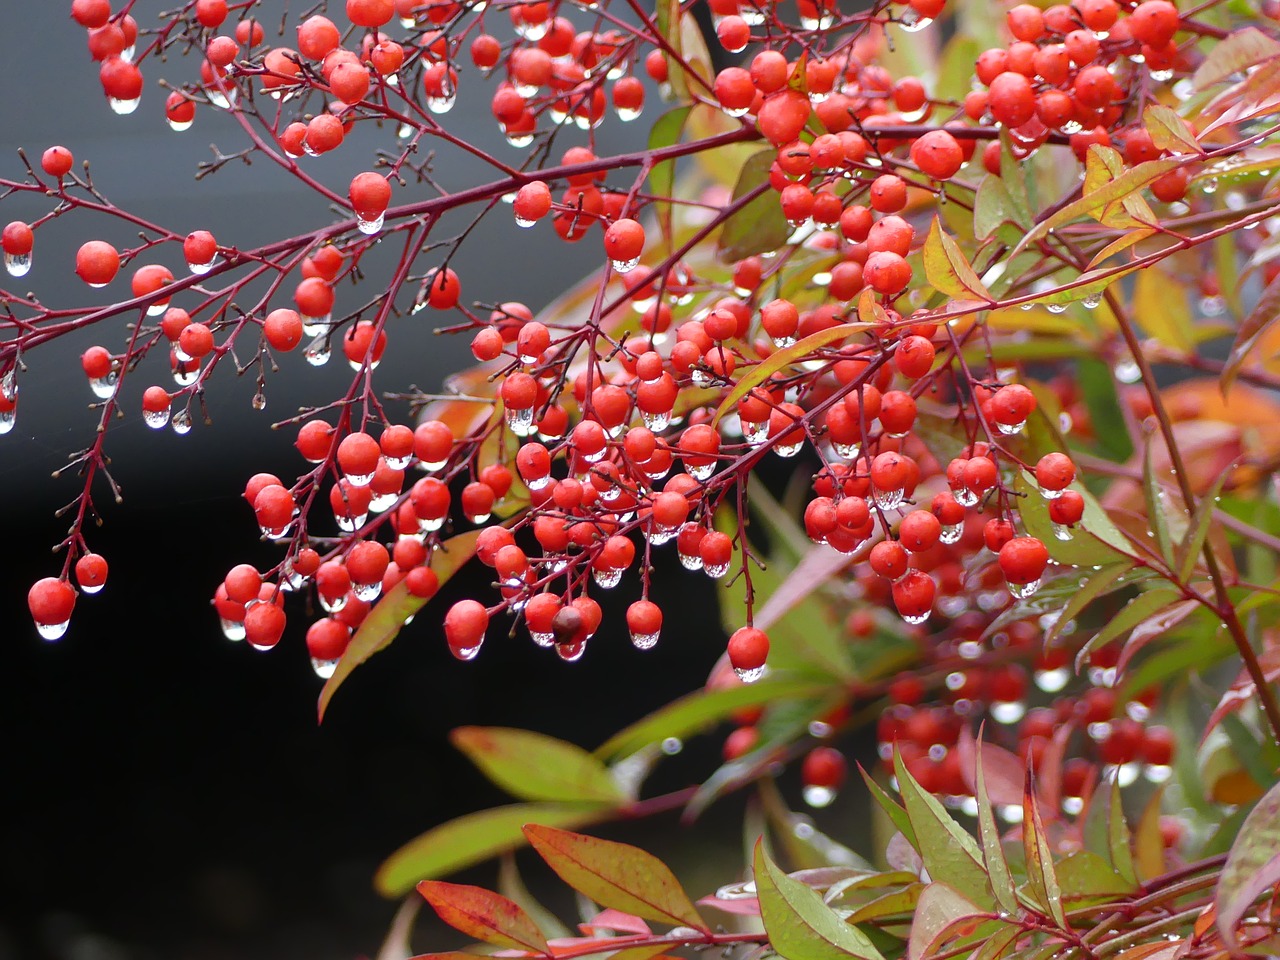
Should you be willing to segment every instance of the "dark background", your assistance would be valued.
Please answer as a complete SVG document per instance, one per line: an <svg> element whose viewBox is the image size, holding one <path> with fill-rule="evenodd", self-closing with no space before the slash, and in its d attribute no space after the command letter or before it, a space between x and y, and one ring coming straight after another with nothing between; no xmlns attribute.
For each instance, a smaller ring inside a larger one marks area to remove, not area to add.
<svg viewBox="0 0 1280 960"><path fill-rule="evenodd" d="M95 492L106 522L87 538L113 565L103 594L80 598L69 633L56 644L39 640L25 608L27 585L62 568L48 549L66 533L53 511L78 491L75 477L50 480L50 472L91 441L96 420L77 357L92 342L122 348L125 320L118 318L81 336L67 338L26 355L17 428L0 440L4 532L0 624L6 658L0 672L0 779L8 812L0 821L0 957L112 960L116 958L337 958L374 954L397 906L375 896L369 881L379 861L408 838L454 815L504 800L444 740L449 727L470 723L528 726L593 747L614 730L700 683L722 647L709 582L666 563L655 592L671 613L662 644L645 655L630 648L619 615L635 588L623 586L585 660L569 667L527 643L493 638L475 664L459 664L447 654L437 627L447 596L427 608L394 646L361 669L339 694L323 728L315 726L316 680L306 657L299 611L279 648L266 655L223 640L207 600L225 570L238 561L274 564L238 494L247 476L262 469L293 477L303 467L285 434L268 429L272 420L338 394L350 374L338 357L317 371L292 354L269 385L267 411L251 411L252 384L217 377L209 396L214 423L184 437L143 427L136 400L147 383L169 381L159 356L122 391L127 418L113 427L107 448L126 500L115 506L102 485ZM222 242L248 247L328 222L327 208L263 160L195 183L193 173L214 142L230 153L243 143L227 119L203 108L190 132L173 134L164 123L159 75L179 82L196 75L194 58L144 64L147 88L137 113L119 118L108 110L79 27L66 18L64 0L27 5L0 38L0 170L20 180L19 145L35 164L46 145L65 143L115 204L179 231L210 228ZM548 229L517 231L504 210L479 229L456 262L468 300L522 299L536 308L597 263L598 247L547 242ZM76 213L40 228L33 272L12 285L58 308L92 302L72 271L75 247L92 236L127 245L133 238L117 224ZM377 379L382 390L437 388L444 373L467 361L465 342L441 342L422 317L401 321ZM668 819L607 831L666 853L699 895L725 880L736 859L715 863ZM472 83L447 121L450 129L512 159L487 113L490 85ZM364 131L331 156L308 162L312 173L339 190L392 131ZM712 769L719 739L703 738L664 766L657 785L682 786ZM717 806L697 832L699 841L738 845L739 806ZM479 177L476 164L442 152L437 176L452 188ZM0 201L0 219L33 218L49 208L44 200L13 196ZM644 124L607 124L613 144L639 146ZM459 939L419 924L418 949L456 947ZM163 4L148 1L133 8L143 26ZM475 589L486 578L468 573L453 590ZM181 276L177 250L158 257ZM493 883L490 867L474 871L474 882ZM125 274L105 293L126 296Z"/></svg>

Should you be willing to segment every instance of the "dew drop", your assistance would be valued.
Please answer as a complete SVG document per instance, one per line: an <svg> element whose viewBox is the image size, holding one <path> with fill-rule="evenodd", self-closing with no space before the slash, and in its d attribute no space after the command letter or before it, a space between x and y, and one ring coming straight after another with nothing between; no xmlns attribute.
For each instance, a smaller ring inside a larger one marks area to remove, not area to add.
<svg viewBox="0 0 1280 960"><path fill-rule="evenodd" d="M504 412L504 420L508 429L515 435L521 437L531 436L537 430L534 421L534 408L520 409L514 409L507 407Z"/></svg>
<svg viewBox="0 0 1280 960"><path fill-rule="evenodd" d="M178 132L184 132L192 127L194 120L180 121L176 121L170 118L166 118L168 124L171 130Z"/></svg>
<svg viewBox="0 0 1280 960"><path fill-rule="evenodd" d="M66 633L69 626L69 619L59 623L49 624L36 623L36 628L39 635L47 641L54 641L59 639Z"/></svg>
<svg viewBox="0 0 1280 960"><path fill-rule="evenodd" d="M659 632L649 633L639 633L633 632L630 634L631 640L636 649L643 650L648 650L653 648L659 640Z"/></svg>
<svg viewBox="0 0 1280 960"><path fill-rule="evenodd" d="M667 737L662 742L660 748L664 755L671 756L679 754L683 749L683 743L678 737Z"/></svg>
<svg viewBox="0 0 1280 960"><path fill-rule="evenodd" d="M990 714L996 722L1007 725L1016 723L1022 719L1026 712L1026 705L1020 701L1005 701L991 703Z"/></svg>
<svg viewBox="0 0 1280 960"><path fill-rule="evenodd" d="M638 256L628 260L611 260L610 262L614 271L620 274L625 274L635 269L640 264L640 257Z"/></svg>
<svg viewBox="0 0 1280 960"><path fill-rule="evenodd" d="M147 426L153 429L160 429L164 427L168 424L170 417L170 408L166 408L158 411L144 411L143 418Z"/></svg>
<svg viewBox="0 0 1280 960"><path fill-rule="evenodd" d="M121 99L108 97L109 105L112 111L118 115L127 115L133 113L137 108L141 98L125 99Z"/></svg>
<svg viewBox="0 0 1280 960"><path fill-rule="evenodd" d="M311 657L311 663L313 670L317 677L323 680L327 680L332 677L339 662L337 658L328 660Z"/></svg>
<svg viewBox="0 0 1280 960"><path fill-rule="evenodd" d="M225 638L230 641L236 642L243 641L246 635L246 630L243 622L220 618L220 627Z"/></svg>
<svg viewBox="0 0 1280 960"><path fill-rule="evenodd" d="M792 458L799 454L804 445L803 441L792 444L775 444L771 451L780 458Z"/></svg>
<svg viewBox="0 0 1280 960"><path fill-rule="evenodd" d="M642 419L646 427L651 431L657 433L665 430L670 426L671 420L670 411L657 413L649 413L642 410Z"/></svg>
<svg viewBox="0 0 1280 960"><path fill-rule="evenodd" d="M367 602L371 602L377 599L380 595L382 591L382 584L380 580L372 583L364 584L357 583L352 585L352 591L358 599Z"/></svg>
<svg viewBox="0 0 1280 960"><path fill-rule="evenodd" d="M706 575L712 578L717 579L724 577L729 571L731 564L727 562L723 564L704 565L703 570Z"/></svg>
<svg viewBox="0 0 1280 960"><path fill-rule="evenodd" d="M6 252L4 256L5 267L10 276L19 277L25 276L29 272L32 262L32 256L31 252L23 254L11 254Z"/></svg>
<svg viewBox="0 0 1280 960"><path fill-rule="evenodd" d="M1027 599L1034 595L1039 588L1041 582L1039 578L1035 580L1024 584L1007 583L1010 594L1017 599Z"/></svg>
<svg viewBox="0 0 1280 960"><path fill-rule="evenodd" d="M315 338L304 350L304 358L309 365L316 367L325 365L330 359L331 351L326 334Z"/></svg>
<svg viewBox="0 0 1280 960"><path fill-rule="evenodd" d="M905 492L904 488L898 488L894 490L874 490L873 497L876 506L883 510L893 509L899 506L903 501Z"/></svg>
<svg viewBox="0 0 1280 960"><path fill-rule="evenodd" d="M830 787L812 784L804 786L802 793L804 801L808 806L815 808L823 808L829 806L834 800L836 796L836 791Z"/></svg>
<svg viewBox="0 0 1280 960"><path fill-rule="evenodd" d="M116 384L118 380L118 375L116 371L112 371L106 377L89 379L90 388L97 399L108 399L114 394Z"/></svg>
<svg viewBox="0 0 1280 960"><path fill-rule="evenodd" d="M483 643L478 643L471 647L458 647L450 646L450 650L457 659L464 661L471 661L477 656Z"/></svg>
<svg viewBox="0 0 1280 960"><path fill-rule="evenodd" d="M766 671L765 665L753 668L735 668L735 672L741 681L745 683L752 683L757 681L763 677Z"/></svg>
<svg viewBox="0 0 1280 960"><path fill-rule="evenodd" d="M172 417L171 426L175 434L182 436L188 434L192 428L192 421L190 415L185 411L181 411Z"/></svg>
<svg viewBox="0 0 1280 960"><path fill-rule="evenodd" d="M357 229L362 233L368 235L373 235L378 233L382 229L385 218L384 213L373 219L367 219L357 214L356 221Z"/></svg>
<svg viewBox="0 0 1280 960"><path fill-rule="evenodd" d="M932 611L930 610L921 614L915 615L902 614L902 620L909 625L918 625L927 621L930 617Z"/></svg>

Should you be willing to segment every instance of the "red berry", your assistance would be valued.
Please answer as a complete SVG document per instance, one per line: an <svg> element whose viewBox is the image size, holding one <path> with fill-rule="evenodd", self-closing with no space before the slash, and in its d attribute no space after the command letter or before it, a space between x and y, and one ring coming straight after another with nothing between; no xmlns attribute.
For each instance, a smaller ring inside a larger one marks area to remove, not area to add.
<svg viewBox="0 0 1280 960"><path fill-rule="evenodd" d="M1052 493L1065 490L1075 478L1075 465L1067 455L1055 452L1046 455L1039 460L1035 468L1035 474L1039 485L1042 490Z"/></svg>
<svg viewBox="0 0 1280 960"><path fill-rule="evenodd" d="M742 679L750 681L758 678L761 674L767 658L770 646L768 637L764 631L751 627L744 626L736 630L728 641L727 652L731 664Z"/></svg>
<svg viewBox="0 0 1280 960"><path fill-rule="evenodd" d="M28 604L30 612L37 627L53 628L66 623L70 618L76 599L76 591L66 581L51 577L38 580L28 591ZM62 632L49 638L56 639Z"/></svg>
<svg viewBox="0 0 1280 960"><path fill-rule="evenodd" d="M117 274L120 264L119 254L113 246L102 241L91 240L86 242L79 248L76 258L76 273L83 280L92 286L99 287L110 283Z"/></svg>
<svg viewBox="0 0 1280 960"><path fill-rule="evenodd" d="M273 648L279 641L286 625L286 616L284 610L275 603L260 600L246 607L244 620L245 638L254 648L263 649Z"/></svg>
<svg viewBox="0 0 1280 960"><path fill-rule="evenodd" d="M1017 537L1010 540L1000 548L998 556L1000 568L1006 580L1011 584L1024 585L1039 581L1048 563L1049 555L1046 547L1039 539L1032 537Z"/></svg>

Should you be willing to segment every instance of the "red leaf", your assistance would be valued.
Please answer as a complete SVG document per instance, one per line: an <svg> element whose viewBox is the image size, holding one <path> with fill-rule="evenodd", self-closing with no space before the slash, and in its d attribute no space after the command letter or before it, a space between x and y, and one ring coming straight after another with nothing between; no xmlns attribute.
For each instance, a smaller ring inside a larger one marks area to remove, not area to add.
<svg viewBox="0 0 1280 960"><path fill-rule="evenodd" d="M549 954L548 944L534 922L518 904L498 894L480 887L425 880L416 885L418 890L445 923L468 935L484 942L543 955Z"/></svg>
<svg viewBox="0 0 1280 960"><path fill-rule="evenodd" d="M580 931L586 935L593 935L600 931L611 931L617 933L625 933L648 936L652 933L651 928L644 920L634 915L610 908L606 908L600 912L588 922L579 924Z"/></svg>
<svg viewBox="0 0 1280 960"><path fill-rule="evenodd" d="M983 742L981 746L986 790L991 803L998 806L1022 805L1026 770L1023 761L1010 751L990 743ZM968 727L962 729L957 746L962 776L970 790L974 789L976 782L976 752L978 744Z"/></svg>

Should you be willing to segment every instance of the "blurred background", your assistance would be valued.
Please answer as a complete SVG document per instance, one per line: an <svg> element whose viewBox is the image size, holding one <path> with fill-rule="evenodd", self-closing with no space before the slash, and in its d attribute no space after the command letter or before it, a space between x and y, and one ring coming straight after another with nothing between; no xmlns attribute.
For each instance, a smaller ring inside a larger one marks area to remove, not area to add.
<svg viewBox="0 0 1280 960"><path fill-rule="evenodd" d="M635 587L620 589L586 658L571 666L530 645L493 638L475 663L461 665L448 654L437 626L449 599L488 580L471 570L340 691L323 727L315 725L316 679L307 660L300 612L279 647L266 655L224 640L207 600L234 562L274 563L238 493L258 470L294 477L303 466L292 447L292 431L271 431L270 423L339 394L351 376L340 358L315 370L295 351L268 382L266 410L252 410L253 383L217 376L208 397L213 423L182 437L143 426L137 401L145 385L170 382L161 356L151 356L122 392L126 418L112 428L106 448L125 501L115 506L103 484L95 490L104 523L86 536L113 566L107 590L79 601L69 633L55 644L39 640L25 607L27 585L62 568L50 551L67 529L53 513L79 490L76 477L49 474L92 440L97 417L77 357L94 342L120 351L127 331L120 318L27 354L16 429L0 440L0 484L6 545L0 619L6 658L0 677L0 773L10 813L0 821L0 958L322 960L374 954L398 906L375 895L370 880L379 862L403 842L448 818L505 799L446 744L446 731L461 724L528 726L593 748L618 728L701 683L723 646L709 580L664 563L654 594L671 611L662 644L647 654L631 649L620 622ZM0 38L0 175L21 180L20 146L34 162L51 143L69 146L113 203L183 234L201 227L241 249L323 225L332 213L279 169L261 159L195 182L198 162L242 148L242 135L228 119L202 107L191 130L174 134L164 122L162 76L179 83L197 75L194 57L144 63L147 84L138 112L121 118L109 110L79 28L59 1L27 5ZM505 207L481 225L454 261L468 301L523 300L536 309L598 264L598 244L547 243L547 229L515 230ZM741 805L733 800L715 807L695 831L681 831L674 816L600 832L640 843L668 857L696 896L710 892L741 859ZM93 237L126 245L137 239L116 222L77 213L40 228L32 273L11 285L57 308L88 304L94 294L72 274L75 247ZM380 390L438 389L444 374L471 361L463 338L433 338L430 317L400 320L377 377ZM467 75L448 129L506 159L514 158L487 111L492 86ZM313 174L339 191L395 133L362 128L335 154L306 161ZM680 787L706 775L718 759L719 738L706 736L660 767L652 789ZM454 189L485 175L476 162L442 151L434 164L437 180ZM626 126L611 118L600 133L609 148L637 148L659 106L654 97L644 121ZM40 216L48 200L13 195L0 200L3 221ZM423 921L413 942L418 950L454 948L461 939ZM571 906L562 886L543 887L548 874L524 859L532 884L558 906ZM166 4L150 0L132 5L144 28ZM181 276L180 250L157 257ZM495 868L474 870L471 881L493 884Z"/></svg>

